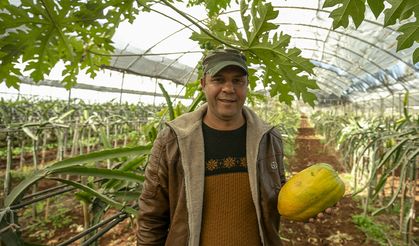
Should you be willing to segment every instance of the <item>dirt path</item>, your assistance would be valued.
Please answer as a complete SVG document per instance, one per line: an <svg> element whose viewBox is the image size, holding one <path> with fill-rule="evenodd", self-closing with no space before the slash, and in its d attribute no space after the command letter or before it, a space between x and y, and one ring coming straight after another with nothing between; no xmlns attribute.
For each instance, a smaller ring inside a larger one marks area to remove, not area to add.
<svg viewBox="0 0 419 246"><path fill-rule="evenodd" d="M352 222L352 215L362 213L356 202L352 200L349 196L345 196L332 214L319 221L311 223L295 222L284 219L281 222L281 234L282 240L285 246L294 245L343 245L347 246L372 245L379 245L368 240L362 231L359 230ZM301 123L296 140L296 150L295 157L290 162L290 171L297 172L315 163L323 162L331 164L339 173L344 171L341 165L339 165L339 158L337 154L324 146L321 142L319 137L315 135L314 129L310 124L307 118L303 116L301 119Z"/></svg>

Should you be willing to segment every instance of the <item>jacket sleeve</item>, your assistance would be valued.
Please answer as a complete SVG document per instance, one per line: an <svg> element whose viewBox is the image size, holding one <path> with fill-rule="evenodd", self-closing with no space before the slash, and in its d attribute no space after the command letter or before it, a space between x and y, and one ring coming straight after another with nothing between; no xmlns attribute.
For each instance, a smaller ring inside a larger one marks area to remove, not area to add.
<svg viewBox="0 0 419 246"><path fill-rule="evenodd" d="M283 140L280 132L275 128L272 132L273 135L274 147L276 153L280 153L277 160L278 166L278 170L280 179L281 187L286 183L285 167L284 160L284 153Z"/></svg>
<svg viewBox="0 0 419 246"><path fill-rule="evenodd" d="M139 199L139 212L136 221L136 228L137 246L164 245L167 237L170 220L170 215L167 186L167 172L168 164L167 157L165 154L165 144L169 130L166 128L160 132L154 143L148 163L145 172L145 180L143 184L143 189Z"/></svg>

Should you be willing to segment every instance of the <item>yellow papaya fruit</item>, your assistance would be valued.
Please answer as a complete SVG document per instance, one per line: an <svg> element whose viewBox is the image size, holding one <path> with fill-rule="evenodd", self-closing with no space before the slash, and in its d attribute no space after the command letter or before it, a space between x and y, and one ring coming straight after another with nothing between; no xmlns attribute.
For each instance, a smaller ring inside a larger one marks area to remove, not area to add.
<svg viewBox="0 0 419 246"><path fill-rule="evenodd" d="M337 203L343 196L345 192L345 185L331 165L324 163L317 163L303 170L291 177L281 189L278 196L278 210L281 216L287 219L297 221L305 221Z"/></svg>

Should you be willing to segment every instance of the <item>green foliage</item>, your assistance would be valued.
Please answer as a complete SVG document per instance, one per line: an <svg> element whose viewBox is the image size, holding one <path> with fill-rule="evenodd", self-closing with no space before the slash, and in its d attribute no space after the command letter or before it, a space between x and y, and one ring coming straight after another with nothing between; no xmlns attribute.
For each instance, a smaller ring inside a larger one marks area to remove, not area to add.
<svg viewBox="0 0 419 246"><path fill-rule="evenodd" d="M366 1L377 19L381 13L384 13L384 20L383 25L384 27L396 24L397 21L410 20L401 25L398 30L399 33L397 47L397 51L403 50L411 47L414 42L419 43L419 5L417 0L379 0L377 1L371 0ZM329 17L333 18L333 30L342 27L347 28L349 23L349 16L352 17L354 23L357 29L366 17L364 16L365 10L365 0L326 0L324 3L323 8L336 7L331 13ZM416 48L412 56L413 64L419 62L419 48ZM385 9L384 1L388 3L389 7ZM413 15L416 18L412 18Z"/></svg>
<svg viewBox="0 0 419 246"><path fill-rule="evenodd" d="M30 76L36 81L42 80L60 60L65 66L63 73L65 86L68 90L77 83L76 76L81 69L87 68L87 72L94 78L101 65L109 65L110 57L97 54L109 54L114 50L111 39L116 29L120 23L126 20L132 22L139 10L135 5L135 0L122 1L118 0L102 1L97 0L91 1L78 1L64 0L60 1L48 0L33 1L22 0L19 7L9 3L0 5L0 34L2 38L0 42L0 81L5 80L7 86L18 89L21 73L16 64L25 62L24 70L30 72Z"/></svg>
<svg viewBox="0 0 419 246"><path fill-rule="evenodd" d="M49 202L53 205L49 209L54 211L46 219L43 217L39 217L31 222L29 226L25 227L27 230L26 234L29 234L31 239L35 239L41 241L50 238L54 235L57 230L64 228L72 224L72 217L68 214L71 212L71 208L67 207L64 203L56 199L53 199L53 202ZM29 220L32 215L32 210L29 208L24 210L24 215L23 213L22 219ZM46 202L42 201L36 204L37 211L44 210Z"/></svg>
<svg viewBox="0 0 419 246"><path fill-rule="evenodd" d="M375 241L376 242L383 246L388 245L385 233L385 230L383 226L379 224L373 222L373 220L369 217L361 215L352 215L352 220L357 226L360 229L365 233L369 240Z"/></svg>
<svg viewBox="0 0 419 246"><path fill-rule="evenodd" d="M340 26L347 27L349 23L349 16L351 16L356 27L358 28L364 19L365 18L364 14L365 10L365 0L328 0L324 2L323 8L332 7L335 5L342 4L331 13L330 17L334 19L333 24L334 30Z"/></svg>
<svg viewBox="0 0 419 246"><path fill-rule="evenodd" d="M354 117L350 115L319 114L313 115L316 126L333 139L333 143L337 145L343 156L344 163L351 171L353 179L352 185L353 196L365 190L364 212L378 217L381 212L386 211L393 206L397 206L397 200L403 202L405 207L398 209L401 223L400 228L405 232L410 219L410 214L415 208L402 191L410 189L411 185L415 183L416 161L419 151L417 147L419 143L419 116L408 113L408 95L406 94L404 102L404 112L400 120L393 117L376 117L372 118L360 117ZM390 184L392 192L384 194ZM398 182L392 182L395 177ZM374 205L379 205L377 209Z"/></svg>
<svg viewBox="0 0 419 246"><path fill-rule="evenodd" d="M285 165L289 166L288 160L294 155L295 147L295 139L297 135L298 131L298 127L300 123L300 113L294 108L278 101L276 98L264 98L256 100L252 107L259 116L265 121L271 125L276 126L280 132L282 137L284 150L285 161Z"/></svg>
<svg viewBox="0 0 419 246"><path fill-rule="evenodd" d="M190 5L190 6L203 4L205 5L208 12L209 16L213 16L220 12L223 9L225 9L230 6L230 4L231 0L190 0L188 5Z"/></svg>
<svg viewBox="0 0 419 246"><path fill-rule="evenodd" d="M243 1L240 2L240 13L242 30L233 18L229 18L227 23L222 20L216 15L207 22L207 30L203 30L199 33L193 33L191 39L199 42L202 48L214 48L222 45L243 51L251 65L257 67L261 70L259 74L254 68L249 69L250 88L253 90L256 86L256 82L260 82L269 90L272 97L278 96L279 101L289 104L295 99L294 96L313 106L316 96L308 89L317 89L318 87L315 81L309 78L308 75L313 74L313 69L314 65L307 59L300 56L301 50L297 48L288 48L291 36L281 33L277 33L278 25L273 23L274 19L278 16L278 11L274 10L272 4L261 1Z"/></svg>

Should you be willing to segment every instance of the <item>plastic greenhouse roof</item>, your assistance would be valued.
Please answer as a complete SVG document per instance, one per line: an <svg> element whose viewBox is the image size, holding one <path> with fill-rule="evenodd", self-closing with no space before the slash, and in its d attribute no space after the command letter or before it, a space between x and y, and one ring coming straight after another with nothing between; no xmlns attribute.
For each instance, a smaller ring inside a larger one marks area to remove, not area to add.
<svg viewBox="0 0 419 246"><path fill-rule="evenodd" d="M345 96L354 99L365 93L386 91L391 94L404 89L416 89L419 82L419 67L412 64L412 54L417 44L409 49L396 53L397 26L386 27L382 26L383 19L375 20L372 13L367 13L364 21L356 31L352 23L347 29L339 28L335 30L331 30L332 20L328 17L331 12L312 7L300 6L286 6L286 2L281 6L278 23L283 31L291 36L291 43L302 50L302 56L310 59L315 65L315 77L321 90L316 92L322 97L333 95L338 97ZM281 11L293 11L294 14L281 19ZM292 18L304 15L304 19Z"/></svg>
<svg viewBox="0 0 419 246"><path fill-rule="evenodd" d="M172 59L162 56L149 55L143 51L128 46L124 49L116 49L115 53L117 56L112 57L110 66L105 67L108 69L149 77L173 81L174 83L181 84L185 84L190 81L193 81L197 79L197 74L194 69L184 64L180 63L175 59Z"/></svg>
<svg viewBox="0 0 419 246"><path fill-rule="evenodd" d="M376 20L372 13L367 9L364 22L356 30L351 20L348 28L332 29L332 19L328 17L331 11L321 9L323 1L318 2L310 0L292 1L275 1L274 5L279 11L276 23L280 25L279 30L291 36L291 45L302 50L302 56L310 59L315 66L313 78L317 80L320 89L315 91L321 100L347 98L352 101L380 98L384 98L408 90L415 92L419 90L419 64L412 64L412 52L419 46L418 42L408 49L396 53L397 39L397 29L402 23L383 28L383 14ZM175 59L167 58L160 56L147 56L142 50L120 49L115 54L145 54L134 56L116 56L112 58L111 66L107 68L152 77L166 79L182 84L196 79L196 71L191 67L180 63ZM156 45L150 53L157 52L160 45ZM182 51L171 48L173 52ZM175 43L170 47L176 47Z"/></svg>

